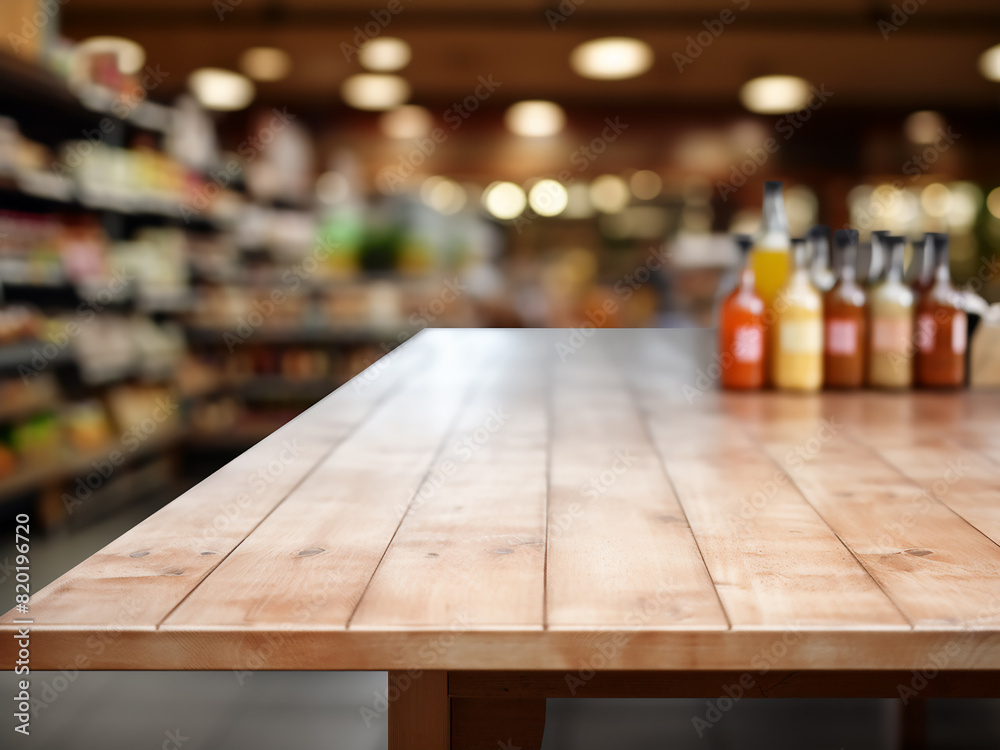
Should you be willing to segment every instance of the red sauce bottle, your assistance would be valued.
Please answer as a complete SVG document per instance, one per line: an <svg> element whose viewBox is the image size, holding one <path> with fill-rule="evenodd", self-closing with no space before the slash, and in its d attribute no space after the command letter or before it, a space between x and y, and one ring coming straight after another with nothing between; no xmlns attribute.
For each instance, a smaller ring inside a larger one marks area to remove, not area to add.
<svg viewBox="0 0 1000 750"><path fill-rule="evenodd" d="M764 302L755 289L755 278L752 266L747 261L747 255L753 239L745 238L742 242L738 239L744 254L744 266L737 286L722 303L720 314L720 356L722 367L721 383L724 388L738 390L760 389L764 382Z"/></svg>
<svg viewBox="0 0 1000 750"><path fill-rule="evenodd" d="M923 291L917 304L915 328L916 350L914 374L916 383L920 387L943 388L958 388L963 386L965 381L965 354L968 341L968 316L960 306L957 290L951 282L949 265L948 238L946 234L929 233L925 241L925 253L932 248L935 265L933 283Z"/></svg>

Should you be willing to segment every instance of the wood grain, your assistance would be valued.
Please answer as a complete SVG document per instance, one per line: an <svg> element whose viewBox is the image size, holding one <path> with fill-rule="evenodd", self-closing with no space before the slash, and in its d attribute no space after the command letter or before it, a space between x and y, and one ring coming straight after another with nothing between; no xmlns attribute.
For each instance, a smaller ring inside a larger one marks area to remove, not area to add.
<svg viewBox="0 0 1000 750"><path fill-rule="evenodd" d="M730 394L718 392L710 336L700 331L427 331L358 380L352 382L31 598L33 669L236 669L549 670L578 676L609 671L1000 670L1000 397L985 393ZM0 668L15 661L14 612L0 619Z"/></svg>
<svg viewBox="0 0 1000 750"><path fill-rule="evenodd" d="M391 750L451 750L451 703L448 693L448 673L443 671L426 671L419 673L390 671L387 679L388 719L388 745Z"/></svg>

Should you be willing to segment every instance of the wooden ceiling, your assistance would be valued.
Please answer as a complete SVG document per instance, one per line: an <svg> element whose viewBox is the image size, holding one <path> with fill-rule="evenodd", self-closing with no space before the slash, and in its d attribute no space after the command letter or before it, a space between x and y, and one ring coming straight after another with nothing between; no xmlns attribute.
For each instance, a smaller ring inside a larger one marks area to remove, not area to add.
<svg viewBox="0 0 1000 750"><path fill-rule="evenodd" d="M752 0L743 12L744 0L565 0L561 3L532 0L395 0L402 8L382 33L405 38L415 54L402 74L411 82L414 102L437 105L458 101L471 93L478 75L492 75L501 85L489 106L526 98L550 98L574 108L607 103L633 107L707 109L736 108L738 87L751 76L769 72L795 73L834 92L833 108L960 108L994 110L1000 102L1000 84L984 80L976 68L979 53L1000 41L1000 3L996 0L894 1L920 8L885 39L877 26L879 19L891 19L893 3L850 0ZM344 78L361 70L355 58L348 63L340 49L384 2L302 0L76 0L63 6L62 33L76 40L101 33L131 37L146 47L148 59L169 73L162 94L181 90L190 71L203 66L236 67L239 54L250 45L274 45L286 49L293 57L293 73L282 82L260 85L261 100L326 108L340 106L338 88ZM582 41L606 35L632 35L650 42L657 56L653 69L636 79L616 82L588 81L574 74L567 63L571 49ZM736 19L681 73L672 58L724 8L734 9ZM560 13L565 19L552 30L546 11Z"/></svg>

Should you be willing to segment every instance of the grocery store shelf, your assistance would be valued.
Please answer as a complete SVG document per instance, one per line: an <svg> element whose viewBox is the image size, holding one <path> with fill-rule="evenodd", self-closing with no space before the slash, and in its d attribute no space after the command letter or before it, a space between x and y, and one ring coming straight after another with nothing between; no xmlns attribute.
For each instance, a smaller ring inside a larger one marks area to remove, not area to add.
<svg viewBox="0 0 1000 750"><path fill-rule="evenodd" d="M367 344L397 341L402 334L411 335L416 331L408 326L380 328L367 327L263 327L253 330L249 336L240 336L237 323L230 328L190 326L185 329L189 343L195 344L231 346L234 341L261 344L309 344L350 345Z"/></svg>
<svg viewBox="0 0 1000 750"><path fill-rule="evenodd" d="M187 430L178 428L151 436L130 452L119 445L107 445L98 450L85 453L72 452L68 447L63 449L58 459L35 464L21 469L9 477L0 480L0 502L15 496L49 485L53 485L93 471L95 462L106 461L111 453L116 450L124 455L126 461L115 469L118 471L137 459L165 450L180 443L187 434Z"/></svg>
<svg viewBox="0 0 1000 750"><path fill-rule="evenodd" d="M34 371L40 371L37 365L42 364L42 369L52 365L62 366L71 363L75 360L74 354L70 346L60 348L43 341L30 341L0 346L0 371L9 370L16 370L22 365Z"/></svg>

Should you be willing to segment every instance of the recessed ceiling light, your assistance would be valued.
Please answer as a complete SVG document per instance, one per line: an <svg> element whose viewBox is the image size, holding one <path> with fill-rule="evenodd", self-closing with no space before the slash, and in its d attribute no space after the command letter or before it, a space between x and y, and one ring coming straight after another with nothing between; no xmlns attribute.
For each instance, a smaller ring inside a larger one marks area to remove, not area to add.
<svg viewBox="0 0 1000 750"><path fill-rule="evenodd" d="M561 107L553 102L540 100L527 100L515 104L508 108L504 118L507 128L516 135L528 137L541 137L554 135L562 129L565 123L565 114Z"/></svg>
<svg viewBox="0 0 1000 750"><path fill-rule="evenodd" d="M988 49L982 53L979 59L979 67L983 76L992 81L1000 81L1000 43Z"/></svg>
<svg viewBox="0 0 1000 750"><path fill-rule="evenodd" d="M118 68L121 73L128 75L136 73L140 70L145 62L146 56L143 47L131 39L115 36L96 36L85 39L78 44L75 50L77 54L90 54L111 53L115 54Z"/></svg>
<svg viewBox="0 0 1000 750"><path fill-rule="evenodd" d="M249 77L258 81L268 82L281 80L287 76L291 68L291 58L284 50L274 47L253 47L246 50L240 57L240 68Z"/></svg>
<svg viewBox="0 0 1000 750"><path fill-rule="evenodd" d="M626 37L607 37L586 42L575 48L571 54L570 60L571 66L575 72L586 78L608 80L626 79L640 75L651 67L653 60L653 49L646 43L637 39Z"/></svg>
<svg viewBox="0 0 1000 750"><path fill-rule="evenodd" d="M375 111L392 109L404 103L410 94L410 87L407 81L399 76L382 74L357 74L348 78L343 82L341 92L346 103L358 109Z"/></svg>
<svg viewBox="0 0 1000 750"><path fill-rule="evenodd" d="M630 198L629 188L623 179L616 175L607 174L598 177L591 183L589 193L591 202L596 209L601 212L611 214L619 212L627 206Z"/></svg>
<svg viewBox="0 0 1000 750"><path fill-rule="evenodd" d="M378 37L364 44L359 51L359 60L363 66L369 70L380 72L390 72L400 70L408 64L412 55L410 45L401 39L393 37Z"/></svg>
<svg viewBox="0 0 1000 750"><path fill-rule="evenodd" d="M751 79L740 88L740 99L744 106L751 111L760 114L782 114L796 111L806 106L811 98L811 90L808 82L800 77L785 75L771 75Z"/></svg>
<svg viewBox="0 0 1000 750"><path fill-rule="evenodd" d="M910 142L918 144L926 144L933 143L939 136L939 131L945 127L944 119L941 114L935 111L925 110L914 112L907 117L904 124L904 131L907 138Z"/></svg>
<svg viewBox="0 0 1000 750"><path fill-rule="evenodd" d="M993 217L1000 219L1000 186L991 190L987 197L986 203L988 210Z"/></svg>
<svg viewBox="0 0 1000 750"><path fill-rule="evenodd" d="M568 194L566 188L558 181L551 179L543 179L532 186L528 194L528 202L533 211L540 216L551 217L559 215L566 209L568 202Z"/></svg>
<svg viewBox="0 0 1000 750"><path fill-rule="evenodd" d="M383 113L379 119L379 126L384 135L390 138L399 139L413 139L421 137L429 133L433 125L433 117L427 109L418 105L404 105Z"/></svg>
<svg viewBox="0 0 1000 750"><path fill-rule="evenodd" d="M217 68L202 68L193 72L188 79L188 85L191 91L200 104L207 109L226 111L240 110L249 105L255 94L255 87L247 77L235 72Z"/></svg>
<svg viewBox="0 0 1000 750"><path fill-rule="evenodd" d="M527 204L527 199L522 188L512 182L496 182L487 187L482 196L483 205L490 214L499 219L506 220L514 219L522 213Z"/></svg>

